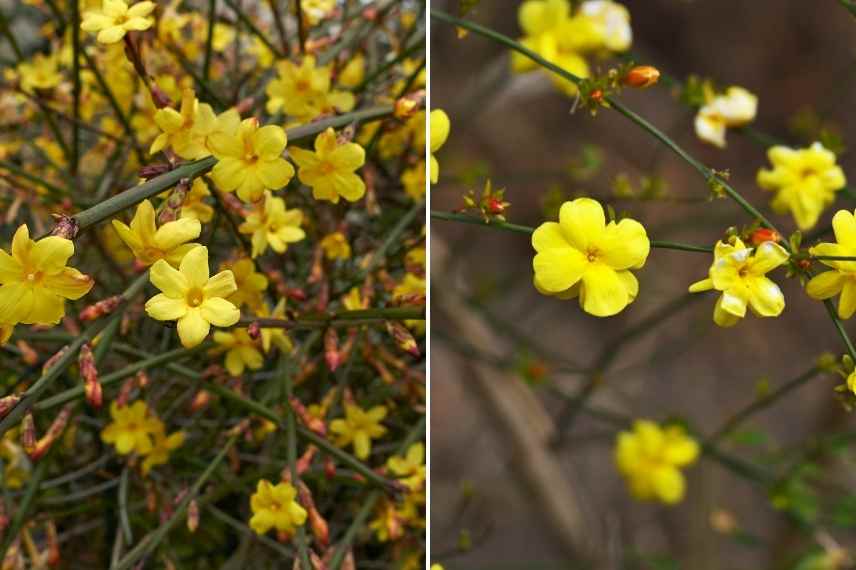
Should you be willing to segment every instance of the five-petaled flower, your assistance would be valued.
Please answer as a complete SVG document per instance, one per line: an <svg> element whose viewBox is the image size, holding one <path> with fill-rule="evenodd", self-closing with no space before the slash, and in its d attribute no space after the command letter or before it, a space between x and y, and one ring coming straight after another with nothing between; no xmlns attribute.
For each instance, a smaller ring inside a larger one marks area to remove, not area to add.
<svg viewBox="0 0 856 570"><path fill-rule="evenodd" d="M150 281L163 292L146 301L145 309L148 315L157 320L177 320L178 334L182 344L186 348L197 346L207 337L211 324L221 327L233 326L240 319L240 310L225 298L236 292L236 286L233 274L228 270L220 272L209 278L208 249L204 245L193 249L184 256L177 270L164 260L158 260L150 269Z"/></svg>
<svg viewBox="0 0 856 570"><path fill-rule="evenodd" d="M101 433L101 437L104 442L113 444L118 452L124 455L134 452L142 455L150 453L153 448L153 435L159 429L163 429L159 419L150 412L145 402L136 400L132 405L120 407L114 400L110 407L110 413L113 420Z"/></svg>
<svg viewBox="0 0 856 570"><path fill-rule="evenodd" d="M246 328L237 328L230 331L216 331L213 336L214 341L219 345L217 351L226 351L225 364L226 368L232 376L240 376L246 368L257 370L262 367L264 360L259 342L250 338Z"/></svg>
<svg viewBox="0 0 856 570"><path fill-rule="evenodd" d="M123 0L104 0L101 10L92 11L84 14L81 29L88 32L97 32L97 40L101 43L110 44L120 41L128 31L140 31L148 29L154 24L154 19L150 15L157 5L153 2L149 1L140 2L130 6Z"/></svg>
<svg viewBox="0 0 856 570"><path fill-rule="evenodd" d="M27 224L22 224L13 235L10 254L0 249L0 324L9 326L18 323L48 325L57 324L65 313L65 299L76 300L88 293L94 284L93 279L77 270L66 266L75 249L72 241L58 236L49 236L36 241L30 239Z"/></svg>
<svg viewBox="0 0 856 570"><path fill-rule="evenodd" d="M300 181L312 188L314 198L318 200L327 200L338 204L340 197L352 202L359 200L365 193L366 187L361 177L354 172L365 163L365 151L359 144L351 142L339 143L335 132L331 127L317 136L314 143L315 151L294 147L289 148L290 155L299 168L298 173Z"/></svg>
<svg viewBox="0 0 856 570"><path fill-rule="evenodd" d="M145 265L150 265L162 259L177 267L185 255L191 250L200 245L195 243L186 243L199 237L201 230L200 220L189 218L183 218L163 224L159 229L156 225L156 216L154 208L148 200L144 200L138 206L134 216L129 226L118 220L112 220L112 225L124 243L131 249L138 260Z"/></svg>
<svg viewBox="0 0 856 570"><path fill-rule="evenodd" d="M768 157L773 166L773 169L760 169L757 175L757 183L763 189L777 192L770 205L778 213L791 212L800 230L810 229L816 224L823 210L834 201L835 192L841 190L847 183L842 169L836 164L836 155L817 141L810 148L794 149L783 146L774 146L768 150Z"/></svg>
<svg viewBox="0 0 856 570"><path fill-rule="evenodd" d="M693 463L699 455L699 444L687 435L681 426L661 426L649 420L639 420L634 423L632 430L619 432L615 454L616 462L619 470L624 477L633 496L640 500L656 500L669 504L677 503L683 498L685 490L685 481L680 469Z"/></svg>
<svg viewBox="0 0 856 570"><path fill-rule="evenodd" d="M238 196L245 202L256 202L262 197L266 189L276 190L285 186L294 175L294 167L281 156L287 145L287 135L281 127L274 125L268 125L261 127L254 117L242 121L233 132L218 131L208 137L208 144L218 162L211 171L211 177L219 189L225 192L237 191Z"/></svg>
<svg viewBox="0 0 856 570"><path fill-rule="evenodd" d="M303 213L297 209L286 209L285 199L271 196L270 192L266 192L264 203L256 205L256 209L247 216L246 221L239 226L239 232L245 234L251 234L252 250L252 257L254 258L264 253L269 245L276 253L282 253L286 251L288 244L300 241L305 238L305 233L301 226L303 219Z"/></svg>
<svg viewBox="0 0 856 570"><path fill-rule="evenodd" d="M387 410L385 406L375 406L367 411L354 404L345 403L345 418L335 419L330 424L330 432L336 436L336 445L343 447L352 445L357 458L364 460L368 458L371 450L371 440L382 437L388 431L380 422L387 416Z"/></svg>
<svg viewBox="0 0 856 570"><path fill-rule="evenodd" d="M838 316L843 319L849 319L856 311L856 261L820 259L821 263L834 269L820 273L811 279L806 286L806 292L810 297L820 300L827 299L840 294L838 306ZM834 216L832 222L836 243L821 243L809 249L809 253L814 256L847 257L856 257L856 220L853 213L846 210L840 210Z"/></svg>
<svg viewBox="0 0 856 570"><path fill-rule="evenodd" d="M735 238L733 244L718 242L714 249L714 261L709 270L709 277L690 285L689 291L695 293L714 289L722 292L715 305L713 319L719 326L729 327L734 325L746 315L747 306L759 317L774 317L780 315L785 306L785 300L781 289L765 275L786 262L789 256L786 250L775 242L763 242L756 249L747 248L739 238Z"/></svg>
<svg viewBox="0 0 856 570"><path fill-rule="evenodd" d="M271 528L275 528L278 532L290 533L304 524L307 518L307 512L296 500L297 491L291 483L281 482L274 486L270 481L263 479L258 482L256 491L251 497L250 505L253 515L249 521L249 525L253 531L260 535L267 533Z"/></svg>
<svg viewBox="0 0 856 570"><path fill-rule="evenodd" d="M207 137L215 133L218 125L216 116L210 104L198 102L192 89L187 88L183 91L180 111L167 107L159 109L154 116L154 121L162 132L152 143L149 152L154 155L169 145L178 156L190 160L202 158L211 154L207 144Z"/></svg>
<svg viewBox="0 0 856 570"><path fill-rule="evenodd" d="M579 198L561 205L558 222L546 222L536 229L532 237L532 244L536 252L533 262L535 287L540 293L566 299L579 296L581 308L588 313L600 317L615 315L635 299L638 292L638 281L630 270L640 268L645 264L650 248L650 242L643 226L637 221L630 219L606 223L604 211L600 203L590 198Z"/></svg>

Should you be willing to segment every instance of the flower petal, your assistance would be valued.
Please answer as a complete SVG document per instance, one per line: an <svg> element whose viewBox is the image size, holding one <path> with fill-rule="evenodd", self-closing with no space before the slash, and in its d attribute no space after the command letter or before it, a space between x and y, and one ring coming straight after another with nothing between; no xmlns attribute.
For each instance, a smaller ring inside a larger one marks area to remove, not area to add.
<svg viewBox="0 0 856 570"><path fill-rule="evenodd" d="M162 259L155 262L150 269L150 281L167 296L174 298L183 298L190 286L188 279L183 273L175 269L166 261Z"/></svg>
<svg viewBox="0 0 856 570"><path fill-rule="evenodd" d="M181 219L169 222L160 227L155 233L154 238L154 242L157 248L167 252L180 245L194 239L198 238L201 232L201 224L199 220L187 218Z"/></svg>
<svg viewBox="0 0 856 570"><path fill-rule="evenodd" d="M581 252L571 247L567 247L547 250L537 254L533 260L533 268L540 287L551 293L561 292L569 288L580 280L586 267L587 261Z"/></svg>
<svg viewBox="0 0 856 570"><path fill-rule="evenodd" d="M607 225L604 238L599 244L602 260L614 269L619 270L632 268L637 269L642 267L647 259L650 249L650 243L645 228L637 221L630 219L623 219L617 224L611 223Z"/></svg>
<svg viewBox="0 0 856 570"><path fill-rule="evenodd" d="M629 302L628 290L622 281L618 276L616 271L604 264L594 263L587 266L582 276L582 286L580 294L580 303L583 309L590 314L602 317L615 315L626 307Z"/></svg>
<svg viewBox="0 0 856 570"><path fill-rule="evenodd" d="M66 267L59 272L53 275L49 275L44 278L43 285L52 292L65 298L75 300L80 298L88 293L94 285L94 279L74 268Z"/></svg>
<svg viewBox="0 0 856 570"><path fill-rule="evenodd" d="M287 142L286 132L281 127L274 125L267 125L258 129L252 134L251 141L253 148L259 157L266 159L272 159L280 156L285 149Z"/></svg>
<svg viewBox="0 0 856 570"><path fill-rule="evenodd" d="M785 306L785 300L782 292L776 283L766 277L753 277L746 280L749 290L749 303L754 312L760 316L769 317L774 317L780 315Z"/></svg>
<svg viewBox="0 0 856 570"><path fill-rule="evenodd" d="M224 298L229 296L237 290L237 287L232 270L224 270L211 277L203 287L203 292L206 298L211 298L220 297Z"/></svg>
<svg viewBox="0 0 856 570"><path fill-rule="evenodd" d="M145 305L145 309L148 315L154 319L163 321L179 319L185 315L187 311L187 304L183 298L178 299L169 297L161 293L148 300Z"/></svg>
<svg viewBox="0 0 856 570"><path fill-rule="evenodd" d="M559 222L564 233L571 245L584 252L588 249L589 245L599 240L605 230L605 217L603 209L600 203L590 198L579 198L570 202L566 202L560 207Z"/></svg>
<svg viewBox="0 0 856 570"><path fill-rule="evenodd" d="M532 233L531 243L536 252L541 252L553 249L568 248L570 245L562 231L560 224L556 222L544 222Z"/></svg>
<svg viewBox="0 0 856 570"><path fill-rule="evenodd" d="M205 300L199 308L202 318L216 326L223 327L233 326L240 318L240 311L234 304L220 297L213 297Z"/></svg>
<svg viewBox="0 0 856 570"><path fill-rule="evenodd" d="M266 188L274 190L284 187L293 177L295 172L293 166L284 159L278 158L274 160L261 162L256 166L257 174Z"/></svg>
<svg viewBox="0 0 856 570"><path fill-rule="evenodd" d="M841 292L846 280L845 276L837 271L825 271L813 277L806 285L806 293L815 300L823 300L835 296Z"/></svg>
<svg viewBox="0 0 856 570"><path fill-rule="evenodd" d="M210 324L201 314L201 309L189 309L183 317L179 319L177 324L178 334L182 345L186 348L191 348L196 346L205 340L210 330Z"/></svg>
<svg viewBox="0 0 856 570"><path fill-rule="evenodd" d="M42 239L35 243L30 252L30 262L37 268L45 273L52 274L61 270L66 264L68 260L74 253L74 245L70 240L56 236L50 236Z"/></svg>
<svg viewBox="0 0 856 570"><path fill-rule="evenodd" d="M204 288L209 279L208 249L204 246L200 246L194 248L187 253L181 261L179 270L185 277L189 286L194 287Z"/></svg>

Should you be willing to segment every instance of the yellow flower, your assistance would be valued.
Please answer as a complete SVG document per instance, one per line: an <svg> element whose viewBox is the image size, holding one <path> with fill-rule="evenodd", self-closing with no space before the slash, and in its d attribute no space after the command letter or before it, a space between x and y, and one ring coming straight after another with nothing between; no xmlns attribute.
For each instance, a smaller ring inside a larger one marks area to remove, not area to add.
<svg viewBox="0 0 856 570"><path fill-rule="evenodd" d="M585 18L594 24L600 45L613 52L623 52L630 48L632 41L632 30L630 24L630 15L626 7L610 0L589 0L581 4L579 11L579 17Z"/></svg>
<svg viewBox="0 0 856 570"><path fill-rule="evenodd" d="M301 181L313 189L313 197L318 200L328 200L334 203L338 203L340 196L351 202L358 200L365 194L365 185L361 177L355 173L365 162L365 151L359 144L351 142L339 144L335 132L331 127L315 138L315 152L297 147L290 148L289 153L299 168L298 175Z"/></svg>
<svg viewBox="0 0 856 570"><path fill-rule="evenodd" d="M242 121L237 129L232 132L217 132L209 137L208 142L214 154L219 160L212 170L211 176L219 189L225 192L237 191L238 196L246 202L254 202L260 199L266 189L274 190L284 187L294 175L294 168L281 156L287 144L286 132L280 126L268 125L260 128L257 120L252 118Z"/></svg>
<svg viewBox="0 0 856 570"><path fill-rule="evenodd" d="M12 490L21 488L25 482L29 479L32 468L31 462L21 445L17 443L18 430L9 430L0 441L0 458L3 464L3 482L6 489Z"/></svg>
<svg viewBox="0 0 856 570"><path fill-rule="evenodd" d="M134 217L129 226L118 220L112 220L112 225L122 240L133 252L136 258L145 265L151 265L162 258L174 266L178 266L183 257L191 250L200 245L188 242L199 237L201 230L201 225L198 219L185 218L166 223L157 229L155 210L149 200L145 200L138 205Z"/></svg>
<svg viewBox="0 0 856 570"><path fill-rule="evenodd" d="M420 246L412 249L408 251L405 257L406 264L415 265L420 267L424 269L426 266L426 252L424 246ZM424 226L423 228L423 235L424 233Z"/></svg>
<svg viewBox="0 0 856 570"><path fill-rule="evenodd" d="M273 114L281 111L301 123L308 122L325 112L334 110L347 111L354 107L354 95L344 91L330 91L331 66L316 68L314 56L305 56L299 67L287 59L277 63L278 77L267 84L266 91L268 98L266 106L268 113Z"/></svg>
<svg viewBox="0 0 856 570"><path fill-rule="evenodd" d="M242 258L229 265L221 265L221 269L231 269L235 279L237 290L227 299L239 308L243 305L246 304L252 308L258 308L263 302L263 294L268 286L268 280L266 276L257 272L254 262L250 259L246 258Z"/></svg>
<svg viewBox="0 0 856 570"><path fill-rule="evenodd" d="M350 311L364 309L368 308L368 304L361 298L359 287L354 286L342 299L343 306Z"/></svg>
<svg viewBox="0 0 856 570"><path fill-rule="evenodd" d="M714 250L714 261L709 270L709 278L696 282L689 287L689 292L700 292L714 289L723 293L716 302L713 318L717 325L724 327L733 326L746 315L747 306L759 317L774 317L780 315L785 306L785 300L780 288L765 274L788 261L789 254L779 245L771 241L763 242L754 250L747 248L741 240L736 238L733 245L721 242L717 243Z"/></svg>
<svg viewBox="0 0 856 570"><path fill-rule="evenodd" d="M849 319L856 310L856 261L819 260L825 265L834 269L831 271L822 272L811 279L806 286L807 294L814 299L823 300L840 294L838 309L838 314L841 319ZM839 210L833 218L832 223L837 243L821 243L809 249L810 254L816 256L830 256L851 257L856 256L856 220L853 214L845 210Z"/></svg>
<svg viewBox="0 0 856 570"><path fill-rule="evenodd" d="M340 232L335 232L325 236L321 241L319 245L324 251L326 258L330 260L341 259L348 259L351 255L351 249L346 237Z"/></svg>
<svg viewBox="0 0 856 570"><path fill-rule="evenodd" d="M289 483L282 482L274 486L267 480L262 479L258 483L256 492L252 495L250 504L253 515L248 524L257 534L262 535L274 528L278 531L290 534L298 527L305 523L307 516L307 512L296 500L296 489Z"/></svg>
<svg viewBox="0 0 856 570"><path fill-rule="evenodd" d="M447 139L450 131L450 122L448 117L444 111L437 109L431 111L430 119L430 179L432 184L437 183L439 175L439 165L433 154L440 149Z"/></svg>
<svg viewBox="0 0 856 570"><path fill-rule="evenodd" d="M287 210L284 199L273 197L270 192L266 192L263 206L259 207L248 215L246 221L239 226L239 233L252 234L252 253L253 259L265 252L268 246L278 253L282 253L286 251L288 243L298 242L305 238L305 232L300 226L304 217L301 211L297 209Z"/></svg>
<svg viewBox="0 0 856 570"><path fill-rule="evenodd" d="M412 167L406 168L402 173L400 177L400 181L404 188L406 194L414 200L420 200L424 197L426 190L425 162L421 160ZM432 162L432 167L437 164L435 158ZM436 173L439 174L439 168Z"/></svg>
<svg viewBox="0 0 856 570"><path fill-rule="evenodd" d="M644 227L635 220L629 219L606 223L603 208L597 201L587 198L580 198L563 204L560 209L559 222L546 222L537 228L532 237L532 244L537 253L533 260L535 288L541 293L567 299L579 296L581 306L586 313L601 317L615 315L635 299L638 292L638 282L630 270L643 267L649 253L650 243Z"/></svg>
<svg viewBox="0 0 856 570"><path fill-rule="evenodd" d="M110 407L110 413L113 421L102 430L101 437L103 441L114 445L118 453L125 455L134 452L141 454L147 454L153 449L152 436L158 429L162 429L161 421L152 415L143 401L136 401L132 405L121 407L114 400Z"/></svg>
<svg viewBox="0 0 856 570"><path fill-rule="evenodd" d="M14 234L10 255L0 249L0 324L9 325L20 323L49 325L58 323L65 313L65 299L76 300L88 293L94 284L93 278L65 265L74 252L74 245L70 240L55 236L46 237L36 241L30 239L27 224L22 224Z"/></svg>
<svg viewBox="0 0 856 570"><path fill-rule="evenodd" d="M186 196L181 208L180 218L185 219L194 219L198 220L202 223L210 222L213 216L214 210L210 205L204 202L204 198L210 196L210 191L205 181L201 178L196 178L193 182L191 189Z"/></svg>
<svg viewBox="0 0 856 570"><path fill-rule="evenodd" d="M104 0L100 11L93 11L85 13L80 27L83 31L92 32L98 32L97 39L100 43L110 44L120 41L128 31L140 31L148 29L154 24L154 19L149 16L156 6L155 2L147 1L139 2L130 7L124 0Z"/></svg>
<svg viewBox="0 0 856 570"><path fill-rule="evenodd" d="M371 450L371 440L382 437L388 431L380 422L387 416L387 409L383 406L376 406L366 411L354 404L345 403L345 419L334 419L330 424L330 432L336 436L336 445L343 447L352 445L357 458L364 460L368 458Z"/></svg>
<svg viewBox="0 0 856 570"><path fill-rule="evenodd" d="M32 93L36 90L44 90L51 89L59 85L62 80L62 76L58 68L59 60L54 54L45 55L38 52L29 62L23 62L18 65L17 72L20 78L20 89L27 93Z"/></svg>
<svg viewBox="0 0 856 570"><path fill-rule="evenodd" d="M228 332L216 331L213 336L214 341L219 345L221 350L226 350L225 366L231 376L240 376L246 368L257 370L263 366L264 359L257 342L250 338L247 329L239 328Z"/></svg>
<svg viewBox="0 0 856 570"><path fill-rule="evenodd" d="M338 75L337 80L338 84L344 87L353 88L361 84L364 78L365 70L365 58L361 53L357 53L351 58Z"/></svg>
<svg viewBox="0 0 856 570"><path fill-rule="evenodd" d="M425 482L426 473L424 444L420 442L410 445L404 457L396 455L389 458L387 462L388 469L405 485L412 491L416 492L422 489Z"/></svg>
<svg viewBox="0 0 856 570"><path fill-rule="evenodd" d="M336 8L336 0L304 0L302 4L302 8L304 16L312 26L316 25L323 19L329 15Z"/></svg>
<svg viewBox="0 0 856 570"><path fill-rule="evenodd" d="M424 295L426 290L426 280L412 273L406 273L401 283L398 284L393 290L393 298L399 298L411 295Z"/></svg>
<svg viewBox="0 0 856 570"><path fill-rule="evenodd" d="M697 135L701 140L722 148L726 147L725 136L727 127L736 127L745 125L754 120L757 112L757 97L742 87L733 86L728 88L724 95L715 96L712 100L700 108L695 119L695 130Z"/></svg>
<svg viewBox="0 0 856 570"><path fill-rule="evenodd" d="M846 384L848 388L852 393L856 394L856 371L849 374L846 380Z"/></svg>
<svg viewBox="0 0 856 570"><path fill-rule="evenodd" d="M269 352L272 345L276 346L280 351L286 354L290 353L293 349L293 345L285 329L273 327L266 327L261 329L262 346L265 353ZM259 309L259 316L282 319L286 319L285 308L285 298L281 298L271 313L266 304L262 304Z"/></svg>
<svg viewBox="0 0 856 570"><path fill-rule="evenodd" d="M221 271L209 279L208 250L206 246L199 246L186 253L177 271L164 260L158 260L150 269L150 281L163 292L146 301L145 309L148 315L157 320L177 320L178 335L184 348L191 348L201 343L209 333L210 325L225 327L233 326L240 319L240 311L233 304L225 299L237 290L232 271Z"/></svg>
<svg viewBox="0 0 856 570"><path fill-rule="evenodd" d="M834 193L846 186L846 180L842 169L836 165L836 156L817 141L810 148L794 149L782 146L774 146L768 150L768 157L773 166L772 170L760 169L757 175L757 183L762 189L775 191L776 195L770 204L777 213L791 212L800 230L807 230L814 226L823 210L834 201Z"/></svg>
<svg viewBox="0 0 856 570"><path fill-rule="evenodd" d="M197 99L193 90L188 88L183 90L180 111L167 107L158 109L154 115L154 121L163 132L155 138L149 150L150 154L154 154L169 146L181 157L190 160L202 158L211 154L206 143L208 137L214 133L217 125L217 118L211 106L206 103L200 103Z"/></svg>
<svg viewBox="0 0 856 570"><path fill-rule="evenodd" d="M699 447L696 441L685 434L683 428L676 426L669 426L664 428L649 420L639 420L634 423L632 431L619 432L615 454L616 462L619 470L627 482L634 497L640 500L657 500L671 505L682 500L685 489L685 481L680 469L693 463L699 455Z"/></svg>
<svg viewBox="0 0 856 570"><path fill-rule="evenodd" d="M142 465L142 471L143 475L147 475L151 468L168 462L171 452L176 449L182 446L185 440L185 434L181 431L175 432L167 436L162 422L158 421L157 428L153 433L153 445L150 451L146 455Z"/></svg>

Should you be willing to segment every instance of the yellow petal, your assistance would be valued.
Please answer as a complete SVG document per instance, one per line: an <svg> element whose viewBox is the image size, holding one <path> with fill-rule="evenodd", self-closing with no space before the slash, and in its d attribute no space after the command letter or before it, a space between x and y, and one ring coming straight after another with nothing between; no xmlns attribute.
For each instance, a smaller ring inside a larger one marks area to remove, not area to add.
<svg viewBox="0 0 856 570"><path fill-rule="evenodd" d="M236 158L227 157L221 158L211 171L211 175L212 179L219 189L224 192L231 192L235 190L242 184L245 174L246 166L244 162Z"/></svg>
<svg viewBox="0 0 856 570"><path fill-rule="evenodd" d="M836 240L840 244L852 247L856 247L856 220L851 212L844 210L839 210L834 216L832 222Z"/></svg>
<svg viewBox="0 0 856 570"><path fill-rule="evenodd" d="M839 317L843 319L849 319L856 310L856 281L849 279L843 286L839 301L838 310Z"/></svg>
<svg viewBox="0 0 856 570"><path fill-rule="evenodd" d="M190 287L190 284L186 276L181 272L175 269L165 260L158 260L152 266L150 270L150 281L167 296L174 298L183 298Z"/></svg>
<svg viewBox="0 0 856 570"><path fill-rule="evenodd" d="M148 1L143 1L135 4L128 9L127 16L129 18L146 17L155 9L156 5L154 2Z"/></svg>
<svg viewBox="0 0 856 570"><path fill-rule="evenodd" d="M30 311L26 318L21 321L27 324L35 324L50 325L58 323L65 314L64 307L64 299L58 295L55 294L42 288L34 288L32 292L33 303Z"/></svg>
<svg viewBox="0 0 856 570"><path fill-rule="evenodd" d="M724 291L720 298L720 307L726 312L738 317L744 317L746 312L748 301L743 290L737 289Z"/></svg>
<svg viewBox="0 0 856 570"><path fill-rule="evenodd" d="M251 141L253 148L259 157L263 159L269 160L280 156L285 149L287 142L287 138L285 132L281 127L274 125L267 125L258 129L252 136Z"/></svg>
<svg viewBox="0 0 856 570"><path fill-rule="evenodd" d="M237 290L237 286L235 280L232 270L224 270L212 276L202 288L206 298L219 297L228 297Z"/></svg>
<svg viewBox="0 0 856 570"><path fill-rule="evenodd" d="M265 187L274 190L285 187L294 175L294 167L283 158L278 158L275 160L262 162L257 165L257 173Z"/></svg>
<svg viewBox="0 0 856 570"><path fill-rule="evenodd" d="M552 249L568 248L570 245L562 232L560 224L553 222L544 222L532 233L531 243L536 252L540 252Z"/></svg>
<svg viewBox="0 0 856 570"><path fill-rule="evenodd" d="M751 270L754 275L762 275L783 264L788 260L789 254L783 247L776 243L769 241L761 243L756 249L752 261Z"/></svg>
<svg viewBox="0 0 856 570"><path fill-rule="evenodd" d="M716 324L721 327L731 327L738 323L741 317L725 311L722 307L723 296L720 296L717 300L714 309L713 319Z"/></svg>
<svg viewBox="0 0 856 570"><path fill-rule="evenodd" d="M49 236L38 241L32 248L30 252L30 260L34 267L46 273L55 273L61 270L74 252L74 245L70 240L55 236Z"/></svg>
<svg viewBox="0 0 856 570"><path fill-rule="evenodd" d="M201 223L195 219L184 218L166 223L157 230L154 236L154 243L159 250L168 251L191 240L198 238L201 232Z"/></svg>
<svg viewBox="0 0 856 570"><path fill-rule="evenodd" d="M206 246L200 246L194 248L187 253L181 261L179 269L186 279L189 286L203 288L207 283L209 279L208 250Z"/></svg>
<svg viewBox="0 0 856 570"><path fill-rule="evenodd" d="M22 266L10 255L1 249L0 250L0 284L19 280L23 278Z"/></svg>
<svg viewBox="0 0 856 570"><path fill-rule="evenodd" d="M605 218L602 206L595 200L588 198L580 198L565 203L560 207L559 222L565 235L573 246L582 252L586 251L590 244L596 243L605 231Z"/></svg>
<svg viewBox="0 0 856 570"><path fill-rule="evenodd" d="M90 277L73 268L65 267L59 272L53 275L49 275L44 278L44 286L52 292L65 298L75 300L80 298L88 293L94 285L94 280Z"/></svg>
<svg viewBox="0 0 856 570"><path fill-rule="evenodd" d="M584 311L595 316L603 317L615 315L626 307L629 301L628 292L615 270L603 264L597 263L588 265L582 275L582 288L580 294L580 303Z"/></svg>
<svg viewBox="0 0 856 570"><path fill-rule="evenodd" d="M26 224L21 224L14 234L11 246L11 252L12 256L18 263L23 265L27 263L29 259L29 253L34 243L29 238L29 231Z"/></svg>
<svg viewBox="0 0 856 570"><path fill-rule="evenodd" d="M430 123L430 150L433 153L439 150L447 140L450 130L450 121L448 115L442 110L436 109L431 111L429 118Z"/></svg>
<svg viewBox="0 0 856 570"><path fill-rule="evenodd" d="M347 143L337 147L330 155L329 160L336 166L337 170L342 170L353 171L363 166L365 159L365 151L361 145L354 143Z"/></svg>
<svg viewBox="0 0 856 570"><path fill-rule="evenodd" d="M691 284L688 290L692 293L707 291L713 289L713 284L712 279L708 278Z"/></svg>
<svg viewBox="0 0 856 570"><path fill-rule="evenodd" d="M834 296L840 293L846 281L846 277L837 271L827 271L819 274L812 278L806 285L806 293L815 300L823 300Z"/></svg>
<svg viewBox="0 0 856 570"><path fill-rule="evenodd" d="M156 230L156 224L155 220L156 214L154 208L149 200L144 200L138 205L133 219L130 224L130 228L138 237L143 246L153 244Z"/></svg>
<svg viewBox="0 0 856 570"><path fill-rule="evenodd" d="M182 345L186 348L191 348L200 344L208 335L210 328L209 322L202 317L200 309L189 309L183 317L178 319L177 326L178 334Z"/></svg>
<svg viewBox="0 0 856 570"><path fill-rule="evenodd" d="M145 305L145 309L148 315L154 319L163 321L168 320L175 320L184 316L187 311L187 304L183 298L178 299L169 297L163 294L158 294L147 301Z"/></svg>
<svg viewBox="0 0 856 570"><path fill-rule="evenodd" d="M97 36L97 40L101 43L108 44L114 43L120 41L125 36L126 32L125 28L121 26L115 25L100 31Z"/></svg>
<svg viewBox="0 0 856 570"><path fill-rule="evenodd" d="M586 257L579 251L568 246L561 248L547 250L537 254L533 260L533 268L540 287L551 293L564 291L579 281L586 267Z"/></svg>
<svg viewBox="0 0 856 570"><path fill-rule="evenodd" d="M126 30L140 31L148 29L153 25L154 21L150 18L136 17L138 18L131 18L124 23L123 26Z"/></svg>
<svg viewBox="0 0 856 570"><path fill-rule="evenodd" d="M231 326L238 322L240 318L240 312L231 302L219 297L214 297L205 300L200 307L201 316L207 321L216 326L225 327Z"/></svg>
<svg viewBox="0 0 856 570"><path fill-rule="evenodd" d="M14 324L24 321L28 317L34 303L32 291L29 287L19 282L14 282L0 286L0 322L5 324L9 323Z"/></svg>
<svg viewBox="0 0 856 570"><path fill-rule="evenodd" d="M652 475L654 488L658 498L665 503L672 504L679 502L683 498L685 487L685 481L683 476L677 468L663 466L656 469Z"/></svg>
<svg viewBox="0 0 856 570"><path fill-rule="evenodd" d="M642 267L647 259L650 249L650 243L645 228L637 221L630 219L623 219L618 224L610 223L606 228L603 240L599 244L601 249L600 256L603 261L614 269L619 270L632 268L637 269Z"/></svg>

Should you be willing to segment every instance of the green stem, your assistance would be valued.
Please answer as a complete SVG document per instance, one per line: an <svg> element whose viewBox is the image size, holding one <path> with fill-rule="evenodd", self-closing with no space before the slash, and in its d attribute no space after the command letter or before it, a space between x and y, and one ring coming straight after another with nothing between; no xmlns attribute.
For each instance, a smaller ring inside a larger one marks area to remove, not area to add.
<svg viewBox="0 0 856 570"><path fill-rule="evenodd" d="M216 0L208 0L208 16L207 20L208 26L205 47L202 78L207 83L210 76L210 67L213 50L213 42L214 28L216 21Z"/></svg>
<svg viewBox="0 0 856 570"><path fill-rule="evenodd" d="M263 328L272 328L293 329L297 330L325 328L338 324L347 326L356 321L367 322L391 320L425 320L425 309L395 308L379 308L362 310L344 311L332 314L304 315L294 320L270 318L243 318L235 326L244 327L254 323Z"/></svg>

